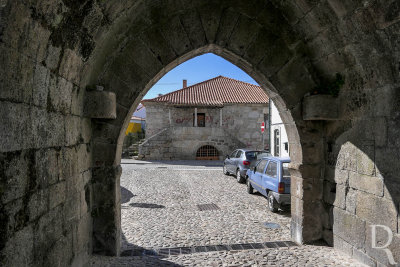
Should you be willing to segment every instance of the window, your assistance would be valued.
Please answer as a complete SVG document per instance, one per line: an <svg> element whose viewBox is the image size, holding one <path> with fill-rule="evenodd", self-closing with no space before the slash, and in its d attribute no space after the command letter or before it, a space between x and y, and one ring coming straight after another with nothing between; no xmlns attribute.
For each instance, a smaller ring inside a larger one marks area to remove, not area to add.
<svg viewBox="0 0 400 267"><path fill-rule="evenodd" d="M236 158L240 158L241 157L243 152L240 150L239 150L236 156Z"/></svg>
<svg viewBox="0 0 400 267"><path fill-rule="evenodd" d="M258 157L256 156L262 153L261 151L249 151L245 153L246 155L246 159L253 160L251 159L255 159Z"/></svg>
<svg viewBox="0 0 400 267"><path fill-rule="evenodd" d="M280 155L280 136L279 129L275 129L274 132L274 156L279 157Z"/></svg>
<svg viewBox="0 0 400 267"><path fill-rule="evenodd" d="M205 127L205 113L197 113L197 123L197 127ZM195 114L193 114L193 126L196 126L195 123L195 118L194 120Z"/></svg>
<svg viewBox="0 0 400 267"><path fill-rule="evenodd" d="M289 146L288 147L288 142L284 142L284 147L286 152L288 152Z"/></svg>
<svg viewBox="0 0 400 267"><path fill-rule="evenodd" d="M264 151L248 151L250 152L246 152L246 159L251 160L256 159L260 159L264 157L267 157L272 156L271 154Z"/></svg>
<svg viewBox="0 0 400 267"><path fill-rule="evenodd" d="M290 178L290 174L289 170L288 166L289 168L289 163L283 163L282 166L282 177L285 178Z"/></svg>
<svg viewBox="0 0 400 267"><path fill-rule="evenodd" d="M266 175L267 175L273 178L277 178L277 163L272 161L270 161L266 170Z"/></svg>
<svg viewBox="0 0 400 267"><path fill-rule="evenodd" d="M237 154L237 150L233 151L229 157L231 158L235 158L236 154Z"/></svg>
<svg viewBox="0 0 400 267"><path fill-rule="evenodd" d="M261 173L263 173L266 165L268 161L266 160L261 160L257 166L256 168L256 172Z"/></svg>
<svg viewBox="0 0 400 267"><path fill-rule="evenodd" d="M199 148L196 154L196 159L199 160L218 160L219 158L219 154L218 150L214 147L209 145L206 145Z"/></svg>

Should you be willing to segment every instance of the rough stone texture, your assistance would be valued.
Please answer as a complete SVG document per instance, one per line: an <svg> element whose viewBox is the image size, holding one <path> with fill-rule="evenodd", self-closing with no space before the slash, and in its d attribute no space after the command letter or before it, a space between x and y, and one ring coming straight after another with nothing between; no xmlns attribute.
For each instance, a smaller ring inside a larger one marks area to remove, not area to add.
<svg viewBox="0 0 400 267"><path fill-rule="evenodd" d="M151 137L139 146L139 154L145 159L159 160L164 159L196 159L196 152L201 146L210 145L216 148L219 153L219 159L222 160L227 155L235 149L239 147L244 147L244 144L229 134L227 130L215 127L216 128L198 127L171 127L163 130L157 134Z"/></svg>
<svg viewBox="0 0 400 267"><path fill-rule="evenodd" d="M283 266L333 266L364 267L367 266L351 258L340 251L336 251L332 248L307 245L307 246L284 248L276 248L260 250L261 249L251 250L240 250L225 252L206 252L183 255L170 255L166 257L139 256L133 257L114 257L94 256L90 261L90 266L98 266L103 267L114 266L118 267L129 266L144 266L149 267L158 266L162 267L167 266L175 267L182 266L276 266L274 265Z"/></svg>
<svg viewBox="0 0 400 267"><path fill-rule="evenodd" d="M195 159L197 149L204 145L213 145L219 152L220 160L234 149L239 148L262 149L262 137L260 127L262 122L268 115L268 108L262 105L252 104L228 104L221 108L197 108L197 113L205 113L205 127L193 127L194 108L181 108L146 102L146 134L148 137L145 142L140 147L140 154L147 159ZM269 137L266 130L264 136L264 145L269 144ZM222 109L222 126L221 128L220 113Z"/></svg>
<svg viewBox="0 0 400 267"><path fill-rule="evenodd" d="M243 192L245 188L230 176L222 174L221 162L209 161L147 161L123 160L121 181L122 219L122 247L126 252L140 249L148 251L171 248L178 252L180 247L192 249L191 247L241 244L271 242L290 239L290 220L289 211L281 211L277 214L270 212L265 204L266 199L259 194L251 195ZM312 246L308 245L285 248L241 249L233 251L220 251L196 253L192 252L182 255L119 257L93 257L90 262L91 266L192 266L227 266L231 265L250 266L267 266L274 265L297 266L311 265L332 266L363 266L342 253L325 246ZM214 203L221 209L206 211L201 211L195 206L199 203ZM278 223L281 228L269 229L263 226L264 222ZM159 194L158 191L173 189L171 194ZM199 187L204 189L199 191Z"/></svg>
<svg viewBox="0 0 400 267"><path fill-rule="evenodd" d="M111 92L103 91L92 91L86 93L84 104L84 113L86 117L97 119L116 119L116 98L115 93Z"/></svg>
<svg viewBox="0 0 400 267"><path fill-rule="evenodd" d="M303 101L303 120L334 120L338 119L338 106L336 98L328 95L314 95L310 96L306 96Z"/></svg>
<svg viewBox="0 0 400 267"><path fill-rule="evenodd" d="M193 160L151 161L123 160L126 164L122 164L121 188L122 198L122 250L138 247L150 248L175 247L262 242L290 239L290 211L286 210L275 213L270 212L265 204L266 198L259 194L246 194L244 185L237 183L233 176L229 176L222 174L222 161L197 161ZM213 203L218 206L219 210L200 211L196 205ZM279 224L280 228L276 229L268 229L263 226L263 222L271 222ZM170 194L159 194L159 190L171 192Z"/></svg>
<svg viewBox="0 0 400 267"><path fill-rule="evenodd" d="M383 196L383 192L384 184L381 178L380 177L376 177L364 175L362 175L352 172L350 172L349 181L349 187L369 193L382 197Z"/></svg>
<svg viewBox="0 0 400 267"><path fill-rule="evenodd" d="M344 240L349 243L353 245L357 248L363 248L365 244L364 243L365 241L364 236L366 232L366 227L364 222L356 217L340 209L335 207L333 211L334 216L335 220L333 226L333 230L335 235L337 235Z"/></svg>
<svg viewBox="0 0 400 267"><path fill-rule="evenodd" d="M93 192L98 192L92 196L93 203L91 207L91 213L93 220L93 252L106 255L119 255L120 251L119 235L120 233L120 205L114 205L115 199L120 199L119 180L121 173L121 166L116 167L98 167L93 169L92 186ZM109 230L113 228L113 232Z"/></svg>
<svg viewBox="0 0 400 267"><path fill-rule="evenodd" d="M0 63L2 70L0 77L0 244L1 264L13 263L46 266L84 264L95 247L99 253L118 253L120 227L118 223L119 195L114 190L119 184L117 172L109 177L109 170L114 170L120 161L119 152L126 126L132 111L149 88L167 72L185 60L209 52L222 56L250 74L272 97L289 129L288 133L292 160L291 171L299 178L310 182L299 182L301 192L292 197L292 238L304 242L322 238L331 239L326 235L332 230L334 243L338 236L356 250L356 256L365 255L380 264L386 264L384 257L364 244L368 233L361 225L378 222L386 223L393 228L397 225L400 199L399 131L400 119L398 108L400 103L398 63L400 59L398 1L384 1L254 1L132 1L34 1L2 1L0 5ZM339 121L304 121L302 115L302 98L324 79L333 77L339 71L346 81L337 98ZM116 95L116 119L90 122L82 114L86 85L100 84ZM101 207L108 196L107 210L103 209L104 219L96 221L93 229L91 207ZM138 38L148 48L141 59L129 44ZM70 213L71 207L79 204L71 200L80 195L80 207L89 206L88 210L79 216ZM343 198L343 188L335 192L335 182L345 187L346 210L342 210L344 201L340 199L331 204L333 198ZM47 157L45 152L58 158L47 165L36 161ZM98 188L103 181L109 186L101 190L90 190L97 180ZM399 243L394 241L390 249L398 254ZM342 219L357 226L340 227ZM99 168L95 176L82 174L92 172L91 167ZM314 166L317 171L310 172L301 166ZM62 191L65 182L66 192L58 198L55 192ZM36 173L44 173L51 181L39 177ZM60 171L49 175L56 165ZM332 218L330 226L325 223L327 217ZM68 219L75 218L69 223L63 214L69 214ZM50 204L50 194L57 205ZM333 195L325 197L319 190ZM369 211L363 202L370 202ZM375 216L384 210L380 219Z"/></svg>

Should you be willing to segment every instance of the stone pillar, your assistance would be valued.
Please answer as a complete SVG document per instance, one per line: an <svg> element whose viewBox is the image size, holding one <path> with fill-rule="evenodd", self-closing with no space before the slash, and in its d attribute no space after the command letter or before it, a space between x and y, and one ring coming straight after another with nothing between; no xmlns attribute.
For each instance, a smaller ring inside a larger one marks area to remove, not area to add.
<svg viewBox="0 0 400 267"><path fill-rule="evenodd" d="M302 144L302 147L295 144L291 145L291 152L290 157L294 159L290 165L291 181L291 235L293 240L300 244L309 243L321 239L323 236L323 222L329 220L327 211L325 210L323 202L323 181L321 174L322 163L317 161L321 158L322 148L314 143L310 148L308 144ZM303 155L306 153L311 156L303 156L303 162L299 164L293 155L297 153L299 149L303 149ZM315 162L308 162L311 157Z"/></svg>
<svg viewBox="0 0 400 267"><path fill-rule="evenodd" d="M195 108L194 124L194 127L197 127L198 126L197 119L197 108Z"/></svg>
<svg viewBox="0 0 400 267"><path fill-rule="evenodd" d="M220 127L222 127L222 107L220 110Z"/></svg>
<svg viewBox="0 0 400 267"><path fill-rule="evenodd" d="M109 166L95 167L93 168L91 186L93 198L93 202L91 206L91 210L93 222L93 253L102 255L115 256L119 256L120 252L121 219L120 196L120 178L122 170L121 165L116 166Z"/></svg>

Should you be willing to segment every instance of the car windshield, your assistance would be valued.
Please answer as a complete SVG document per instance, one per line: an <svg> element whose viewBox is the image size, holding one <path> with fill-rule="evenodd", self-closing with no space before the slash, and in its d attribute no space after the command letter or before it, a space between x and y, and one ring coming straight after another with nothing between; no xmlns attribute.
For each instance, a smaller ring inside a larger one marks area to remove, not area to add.
<svg viewBox="0 0 400 267"><path fill-rule="evenodd" d="M282 177L285 178L290 178L290 173L288 167L289 167L289 163L282 163Z"/></svg>

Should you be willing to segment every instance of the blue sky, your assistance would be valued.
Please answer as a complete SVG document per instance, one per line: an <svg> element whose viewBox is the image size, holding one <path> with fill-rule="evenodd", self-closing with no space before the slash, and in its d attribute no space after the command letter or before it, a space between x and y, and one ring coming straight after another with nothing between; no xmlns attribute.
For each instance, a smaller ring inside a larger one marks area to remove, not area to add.
<svg viewBox="0 0 400 267"><path fill-rule="evenodd" d="M258 85L252 78L239 68L223 58L211 53L208 53L189 60L174 68L160 79L148 92L144 97L144 99L150 99L158 96L158 94L165 94L182 88L182 80L186 79L189 86L215 77L221 75L227 77Z"/></svg>

